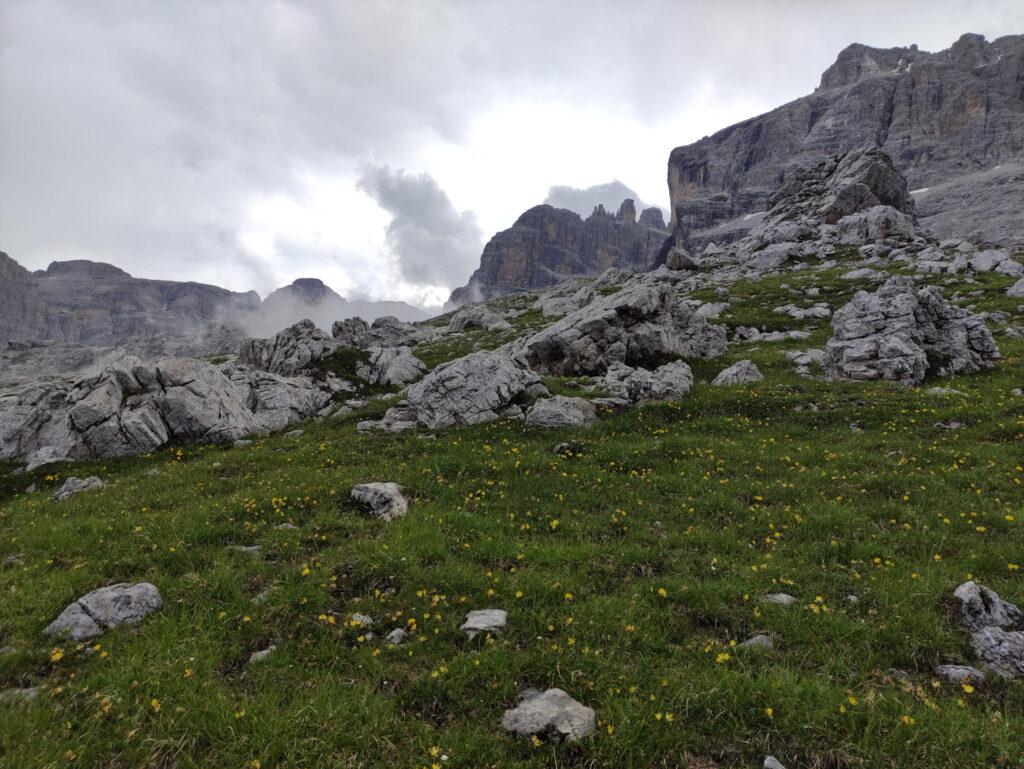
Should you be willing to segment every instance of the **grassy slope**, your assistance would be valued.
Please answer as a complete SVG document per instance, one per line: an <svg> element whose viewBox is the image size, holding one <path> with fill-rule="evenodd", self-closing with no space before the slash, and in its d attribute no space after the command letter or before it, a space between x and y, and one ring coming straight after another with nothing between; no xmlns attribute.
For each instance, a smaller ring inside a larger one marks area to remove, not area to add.
<svg viewBox="0 0 1024 769"><path fill-rule="evenodd" d="M972 576L1020 603L1024 589L1014 564L1024 561L1021 449L1024 402L1009 391L1024 384L1024 342L999 338L1005 358L994 372L942 383L964 393L946 396L880 384L825 383L796 378L782 354L807 342L731 348L726 358L694 365L699 382L689 400L612 414L590 430L550 433L507 422L428 435L360 436L353 424L385 406L379 402L345 419L309 424L300 438L270 437L240 451L197 446L145 457L0 475L0 555L23 553L23 564L0 570L0 642L20 649L0 658L0 688L44 684L45 695L29 706L0 706L0 765L18 767L432 766L443 751L450 767L609 767L758 766L767 752L793 767L1010 767L1024 763L1023 685L994 681L970 693L934 681L935 664L970 660L968 637L954 625L952 588ZM118 580L155 582L166 605L137 628L106 633L94 652L68 643L57 661L41 630L73 597ZM526 686L562 688L597 711L600 733L578 745L535 745L502 734L500 716ZM769 322L783 283L820 285L830 300L847 287L833 275L790 276L736 289L743 298L726 323ZM415 498L408 516L389 525L362 516L347 499L351 484L374 479L400 481ZM509 628L500 638L466 641L457 630L467 609L508 608ZM768 378L746 388L711 388L705 382L727 363L754 358ZM64 475L104 476L109 487L55 504L48 496ZM757 631L773 633L778 649L765 653L731 647ZM369 642L345 620L357 610L376 617L378 640ZM1008 279L994 278L977 308L1016 307L1001 294ZM378 641L389 629L415 623L414 641L393 650ZM761 594L782 590L798 596L801 606L789 609L759 603ZM582 456L557 457L551 446L572 437L588 446ZM267 662L247 669L248 654L272 642L279 647ZM259 558L225 551L226 544L261 545ZM955 432L933 426L954 418L967 426ZM32 480L41 484L36 494L14 493ZM812 343L829 335L819 323ZM286 520L298 531L275 530Z"/></svg>

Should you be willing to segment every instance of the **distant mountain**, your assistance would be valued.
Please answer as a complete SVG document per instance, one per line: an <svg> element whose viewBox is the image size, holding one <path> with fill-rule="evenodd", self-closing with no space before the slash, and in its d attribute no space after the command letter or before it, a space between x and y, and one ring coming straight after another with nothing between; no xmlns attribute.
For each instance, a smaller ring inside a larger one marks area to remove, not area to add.
<svg viewBox="0 0 1024 769"><path fill-rule="evenodd" d="M136 278L114 265L84 260L52 262L45 270L30 272L5 253L0 252L0 347L11 341L55 342L96 347L116 345L123 342L165 336L207 335L221 323L237 329L236 337L251 334L273 334L307 316L328 330L334 321L358 315L367 320L392 314L406 321L426 319L428 313L401 302L347 301L317 279L301 279L272 293L263 302L255 291L240 293L207 284Z"/></svg>
<svg viewBox="0 0 1024 769"><path fill-rule="evenodd" d="M981 35L965 34L947 50L929 54L915 46L884 49L855 44L845 48L822 76L818 89L812 94L672 151L668 164L668 180L676 244L693 248L711 241L721 242L739 238L757 221L749 215L766 210L770 197L796 168L812 168L827 157L872 143L882 147L893 159L921 203L918 211L922 224L937 235L965 237L1009 245L1024 243L1024 218L1020 212L1024 181L1019 165L1024 158L1024 35L1005 36L989 43ZM983 196L985 205L973 204Z"/></svg>
<svg viewBox="0 0 1024 769"><path fill-rule="evenodd" d="M608 213L601 204L585 219L570 210L540 204L524 212L511 227L494 235L484 248L479 268L473 273L468 284L452 292L450 303L460 304L548 286L570 276L596 275L611 267L642 270L651 266L655 257L668 235L661 209L647 208L637 217L634 201L626 198L615 214Z"/></svg>
<svg viewBox="0 0 1024 769"><path fill-rule="evenodd" d="M268 295L261 307L256 334L272 334L304 318L308 318L321 328L329 330L335 320L357 317L370 321L382 316L394 316L405 322L421 321L431 317L428 313L404 302L384 301L346 300L317 278L300 278Z"/></svg>

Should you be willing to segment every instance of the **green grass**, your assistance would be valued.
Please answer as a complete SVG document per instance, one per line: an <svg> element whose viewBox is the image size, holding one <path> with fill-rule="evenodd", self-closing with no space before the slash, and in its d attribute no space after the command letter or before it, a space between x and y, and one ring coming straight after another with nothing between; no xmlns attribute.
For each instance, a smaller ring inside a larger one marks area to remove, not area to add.
<svg viewBox="0 0 1024 769"><path fill-rule="evenodd" d="M42 684L45 694L29 706L0 705L0 765L9 767L299 767L430 767L444 753L447 767L755 767L770 752L792 767L1009 767L1024 764L1024 685L992 680L970 693L935 681L935 664L970 661L969 641L954 620L951 591L968 577L990 585L1009 601L1023 602L1024 518L1024 400L1009 393L1024 383L1024 341L998 338L1005 358L989 373L941 382L963 393L943 396L884 384L829 383L796 377L782 354L807 342L734 347L721 359L693 363L698 383L688 400L608 414L590 430L543 432L509 421L435 434L361 435L354 423L387 406L378 400L357 415L306 424L301 438L267 437L242 450L197 446L121 460L50 466L25 475L0 467L0 558L21 553L22 563L0 570L0 643L18 650L0 657L0 688ZM95 650L64 643L58 661L41 631L74 597L114 581L151 581L161 589L165 607L138 626L105 633ZM578 745L534 744L504 735L500 716L525 686L560 687L598 712L599 732ZM397 480L413 498L409 514L391 525L363 516L347 498L353 483ZM469 642L457 631L468 609L507 608L510 624L502 636ZM767 377L752 387L712 388L706 382L725 365L753 357ZM49 494L69 475L101 475L108 487L55 504ZM761 631L775 636L776 651L743 651L731 645ZM413 641L392 650L379 639L413 620ZM793 593L801 604L789 609L762 604L758 598L775 590ZM346 623L353 611L376 617L375 641ZM272 642L279 647L268 661L247 668L248 655ZM586 447L579 455L556 456L553 445L571 439ZM226 551L228 544L261 545L259 558ZM775 307L778 284L765 283L763 306ZM731 287L752 308L758 288ZM996 280L977 304L1000 302ZM814 278L834 307L831 278ZM934 427L955 418L966 426L955 432ZM553 390L576 392L562 380L551 379Z"/></svg>

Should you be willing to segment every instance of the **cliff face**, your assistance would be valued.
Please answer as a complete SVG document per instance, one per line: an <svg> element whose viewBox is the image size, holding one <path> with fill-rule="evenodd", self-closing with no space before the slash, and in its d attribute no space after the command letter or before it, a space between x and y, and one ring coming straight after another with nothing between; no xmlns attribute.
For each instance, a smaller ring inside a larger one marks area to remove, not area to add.
<svg viewBox="0 0 1024 769"><path fill-rule="evenodd" d="M164 333L186 334L200 325L230 318L258 307L261 301L255 292L241 294L201 283L138 279L111 265L83 260L50 263L47 269L30 273L6 255L1 255L0 264L0 342L15 340L53 341L96 346L109 345L129 337L146 337Z"/></svg>
<svg viewBox="0 0 1024 769"><path fill-rule="evenodd" d="M869 144L881 146L892 158L913 191L931 187L1021 158L1024 148L1024 35L1006 36L990 42L978 35L965 34L947 51L931 53L909 48L878 49L858 44L847 47L823 75L815 93L672 151L667 169L674 230L680 245L699 241L706 231L728 221L766 209L771 195L795 168L811 168L828 156ZM982 222L982 235L991 240L1024 240L1024 219L1007 211L997 224ZM929 199L929 214L957 211L957 204Z"/></svg>
<svg viewBox="0 0 1024 769"><path fill-rule="evenodd" d="M575 212L546 205L535 206L523 213L510 228L494 235L483 250L480 266L473 274L467 286L454 290L450 302L459 304L552 285L569 276L596 275L611 267L642 270L651 266L657 253L668 235L660 209L646 209L637 217L634 200L626 199L614 215L599 206L584 220Z"/></svg>

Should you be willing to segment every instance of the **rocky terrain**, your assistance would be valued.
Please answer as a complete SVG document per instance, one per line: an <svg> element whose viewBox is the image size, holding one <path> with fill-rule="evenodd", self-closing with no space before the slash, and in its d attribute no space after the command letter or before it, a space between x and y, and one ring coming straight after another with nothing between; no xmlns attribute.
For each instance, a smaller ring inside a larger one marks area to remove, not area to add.
<svg viewBox="0 0 1024 769"><path fill-rule="evenodd" d="M614 215L599 205L585 220L571 210L539 205L523 213L510 228L494 235L484 248L479 269L474 272L467 285L453 291L450 302L456 305L549 286L567 277L597 275L610 268L644 270L650 266L668 234L660 208L648 208L637 215L634 200L626 199Z"/></svg>
<svg viewBox="0 0 1024 769"><path fill-rule="evenodd" d="M427 313L401 302L347 301L316 279L300 279L261 300L256 292L238 293L201 283L139 279L112 265L82 260L51 263L47 269L31 272L0 251L0 349L15 341L15 352L46 346L51 349L30 354L37 371L57 372L75 370L76 361L91 355L79 348L124 347L141 356L176 355L209 355L233 351L241 340L252 333L272 333L307 316L329 325L335 319L361 316L370 319L392 314L405 321L426 319ZM0 360L0 378L18 360Z"/></svg>
<svg viewBox="0 0 1024 769"><path fill-rule="evenodd" d="M155 333L147 352L136 338L100 347L14 343L0 408L0 716L0 744L11 765L182 766L666 767L717 768L1020 766L1024 668L1020 446L1024 436L1024 250L972 233L937 237L929 198L914 192L901 163L873 136L845 148L811 148L781 177L754 163L745 180L773 187L746 200L758 213L718 241L678 236L700 194L681 200L673 239L651 213L597 211L587 219L542 205L490 242L479 272L457 298L487 297L426 321L319 316L248 338L210 324L190 344L221 353L159 353L176 343ZM1000 74L1017 38L989 43L967 36L943 59L911 49L849 48L822 79L821 104L857 112L846 100L918 77L995 78L989 108L998 124ZM340 307L322 282L299 281L262 303ZM8 261L7 297L29 296L35 278ZM23 325L38 309L26 301L8 316ZM46 379L30 373L46 360L61 362Z"/></svg>
<svg viewBox="0 0 1024 769"><path fill-rule="evenodd" d="M814 93L671 152L668 167L668 182L676 243L693 249L739 237L751 226L751 215L766 210L771 196L794 169L813 167L825 157L871 143L884 149L921 199L923 222L938 238L958 237L1010 247L1024 244L1024 225L1018 211L1024 188L1019 168L1024 150L1024 98L1022 94L1024 35L1009 35L990 42L978 35L965 34L947 50L930 54L915 47L883 49L854 44L842 51ZM965 208L962 201L983 197Z"/></svg>

